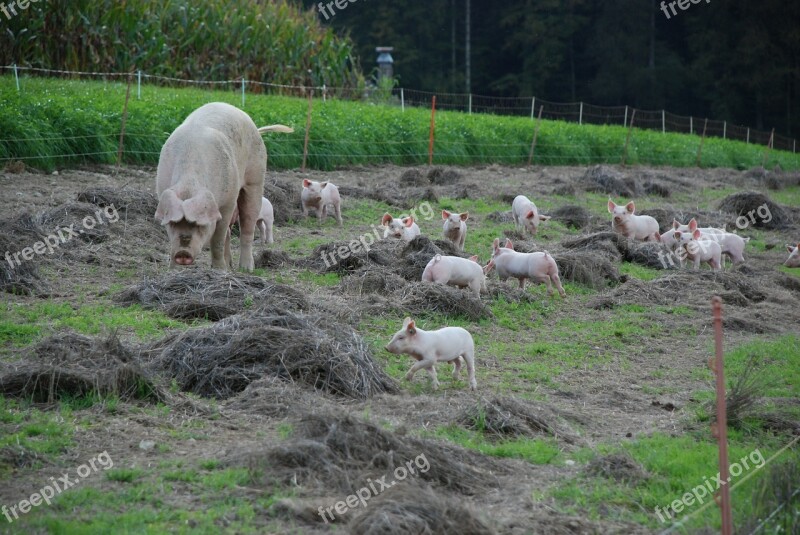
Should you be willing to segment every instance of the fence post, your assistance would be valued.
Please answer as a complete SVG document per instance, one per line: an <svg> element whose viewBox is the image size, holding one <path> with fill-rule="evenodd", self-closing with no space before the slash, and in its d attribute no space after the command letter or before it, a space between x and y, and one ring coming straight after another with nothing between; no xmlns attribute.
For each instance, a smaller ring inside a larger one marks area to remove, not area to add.
<svg viewBox="0 0 800 535"><path fill-rule="evenodd" d="M242 109L244 109L245 105L245 85L246 81L244 75L242 78L241 90L242 102Z"/></svg>
<svg viewBox="0 0 800 535"><path fill-rule="evenodd" d="M432 165L433 157L434 141L435 121L436 99L435 94L432 98L432 107L430 127L429 140L429 152L428 150L429 160L428 165Z"/></svg>
<svg viewBox="0 0 800 535"><path fill-rule="evenodd" d="M632 111L629 129L627 134L625 146L621 164L624 168L626 162L628 150L629 143L631 136L635 115L636 110L635 107ZM627 111L627 105L626 108Z"/></svg>
<svg viewBox="0 0 800 535"><path fill-rule="evenodd" d="M137 100L141 100L141 82L142 74L141 70L137 70Z"/></svg>
<svg viewBox="0 0 800 535"><path fill-rule="evenodd" d="M624 123L623 124L624 128L625 127L627 126L628 108L627 104L625 107Z"/></svg>
<svg viewBox="0 0 800 535"><path fill-rule="evenodd" d="M326 84L323 84L322 88L322 92L323 102L326 102L326 97L327 89Z"/></svg>
<svg viewBox="0 0 800 535"><path fill-rule="evenodd" d="M666 130L665 129L665 110L662 109L662 134L665 134Z"/></svg>
<svg viewBox="0 0 800 535"><path fill-rule="evenodd" d="M116 173L118 173L121 165L121 161L123 150L124 137L127 117L128 104L130 96L131 88L131 77L129 74L126 93L126 97L123 109L121 129L118 149L117 158Z"/></svg>
<svg viewBox="0 0 800 535"><path fill-rule="evenodd" d="M16 83L16 87L18 92L20 91L20 86L18 74L17 64L15 63L13 66L14 74Z"/></svg>
<svg viewBox="0 0 800 535"><path fill-rule="evenodd" d="M470 116L472 113L472 95L471 92L468 96L468 110Z"/></svg>
<svg viewBox="0 0 800 535"><path fill-rule="evenodd" d="M726 139L727 121L724 121L723 126L723 139Z"/></svg>
<svg viewBox="0 0 800 535"><path fill-rule="evenodd" d="M693 118L694 117L690 116L690 132L688 133L692 134L693 132Z"/></svg>
<svg viewBox="0 0 800 535"><path fill-rule="evenodd" d="M770 137L768 141L767 146L765 150L762 164L762 168L766 168L766 166L769 156L769 151L773 146L775 129L773 128L771 132Z"/></svg>
<svg viewBox="0 0 800 535"><path fill-rule="evenodd" d="M794 139L793 142L793 153L796 153L796 139Z"/></svg>
<svg viewBox="0 0 800 535"><path fill-rule="evenodd" d="M404 90L405 89L401 87L400 89L401 107L401 111L404 112L405 110Z"/></svg>
<svg viewBox="0 0 800 535"><path fill-rule="evenodd" d="M532 163L535 148L537 140L540 123L543 110L543 106L540 106L538 117L536 124L535 129L528 160L528 165L529 167Z"/></svg>
<svg viewBox="0 0 800 535"><path fill-rule="evenodd" d="M701 160L704 141L706 135L706 131L708 120L706 117L705 121L702 135L701 140L698 151L696 161L696 166L699 167L701 166Z"/></svg>
<svg viewBox="0 0 800 535"><path fill-rule="evenodd" d="M302 162L301 171L305 172L308 152L309 134L310 130L312 113L313 101L313 89L311 89L309 93L308 102L307 116L304 141L303 158Z"/></svg>
<svg viewBox="0 0 800 535"><path fill-rule="evenodd" d="M712 435L718 440L720 477L720 481L730 481L729 474L727 434L727 421L723 353L722 326L722 301L720 297L715 295L712 299L713 322L715 337L715 359L710 359L709 364L716 376L716 421L712 426ZM715 498L720 507L722 520L721 531L722 535L732 535L733 531L730 497L730 489L729 485L723 485L719 489Z"/></svg>
<svg viewBox="0 0 800 535"><path fill-rule="evenodd" d="M580 102L579 119L579 125L582 125L583 105L583 102Z"/></svg>
<svg viewBox="0 0 800 535"><path fill-rule="evenodd" d="M534 120L535 114L535 95L532 99L531 114L531 120Z"/></svg>

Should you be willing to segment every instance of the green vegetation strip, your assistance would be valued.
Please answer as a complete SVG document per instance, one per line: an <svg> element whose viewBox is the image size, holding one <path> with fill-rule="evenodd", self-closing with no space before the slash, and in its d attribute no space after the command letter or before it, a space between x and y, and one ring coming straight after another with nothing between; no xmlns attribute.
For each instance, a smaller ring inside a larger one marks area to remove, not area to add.
<svg viewBox="0 0 800 535"><path fill-rule="evenodd" d="M12 76L0 77L0 162L19 159L34 167L50 170L58 166L85 162L112 163L116 158L126 87L123 83L90 82L22 77L20 93ZM390 163L404 165L427 164L430 110L417 108L402 110L397 106L330 99L315 103L309 144L308 167L327 170L346 165ZM444 111L437 114L434 163L460 165L496 163L521 166L527 162L533 133L533 122L526 118ZM210 101L224 101L241 107L241 95L232 92L143 86L141 100L133 96L128 107L124 160L133 164L156 164L165 139L193 110ZM624 127L583 125L558 121L543 121L537 142L535 163L546 165L583 165L621 162L627 131ZM307 104L306 99L248 94L244 108L258 125L280 123L295 127L295 133L266 135L270 168L296 168L301 165ZM627 158L629 164L665 165L685 167L695 165L700 138L694 135L674 134L637 129L633 132ZM765 147L709 137L703 145L703 166L745 169L762 164ZM788 170L800 169L800 155L772 150L768 162Z"/></svg>

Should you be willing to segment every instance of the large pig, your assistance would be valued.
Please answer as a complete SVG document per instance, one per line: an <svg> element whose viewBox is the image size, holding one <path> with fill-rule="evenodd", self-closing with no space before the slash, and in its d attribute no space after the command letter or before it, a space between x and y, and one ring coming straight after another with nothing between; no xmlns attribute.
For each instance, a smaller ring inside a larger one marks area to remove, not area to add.
<svg viewBox="0 0 800 535"><path fill-rule="evenodd" d="M787 250L790 254L786 261L783 266L796 268L800 266L800 242L796 246L786 245Z"/></svg>
<svg viewBox="0 0 800 535"><path fill-rule="evenodd" d="M679 241L679 246L684 252L686 258L693 262L694 269L699 269L701 262L707 262L713 270L721 270L721 247L715 240L701 240L702 232L696 228L693 232L686 232L676 231L674 237Z"/></svg>
<svg viewBox="0 0 800 535"><path fill-rule="evenodd" d="M442 219L444 220L443 229L443 233L445 240L451 241L457 250L463 251L467 229L466 222L469 216L468 212L460 213L452 213L446 210L442 210Z"/></svg>
<svg viewBox="0 0 800 535"><path fill-rule="evenodd" d="M274 215L274 210L272 204L266 197L262 197L261 209L256 224L257 228L259 228L263 245L274 243L273 235ZM238 222L238 206L235 210L229 225L232 232L233 225ZM230 238L231 232L228 232L228 239Z"/></svg>
<svg viewBox="0 0 800 535"><path fill-rule="evenodd" d="M561 297L566 297L566 293L561 284L558 267L554 259L547 251L531 253L520 253L513 250L513 243L507 239L505 247L500 247L498 237L493 241L493 251L491 260L484 268L484 273L489 274L495 267L501 281L505 281L508 277L519 278L520 289L524 289L525 280L530 278L533 282L546 284L548 295L553 295L552 283L556 286Z"/></svg>
<svg viewBox="0 0 800 535"><path fill-rule="evenodd" d="M634 214L635 210L635 205L633 201L624 206L618 206L610 198L608 201L608 211L613 215L612 220L612 230L626 237L644 241L649 240L655 241L659 228L658 222L653 217L644 215L640 216Z"/></svg>
<svg viewBox="0 0 800 535"><path fill-rule="evenodd" d="M512 215L516 227L529 232L534 236L537 232L540 222L550 220L549 216L540 215L534 203L524 195L517 195L512 202Z"/></svg>
<svg viewBox="0 0 800 535"><path fill-rule="evenodd" d="M455 286L461 288L469 287L475 293L476 297L480 297L481 290L486 290L485 283L485 276L476 256L466 259L454 256L443 256L437 254L426 266L422 275L422 281Z"/></svg>
<svg viewBox="0 0 800 535"><path fill-rule="evenodd" d="M410 216L402 218L394 218L387 212L382 218L381 222L382 226L386 227L384 233L384 240L390 236L401 239L406 242L410 242L415 237L420 235L420 231L419 227L416 223L414 217Z"/></svg>
<svg viewBox="0 0 800 535"><path fill-rule="evenodd" d="M431 377L433 389L438 389L439 385L435 368L435 364L439 362L453 362L455 368L453 374L454 380L458 380L461 367L461 357L466 363L471 391L478 389L475 377L474 352L474 343L471 334L466 330L460 327L447 327L434 331L425 331L416 327L415 323L410 317L406 317L402 327L385 347L387 351L396 354L408 354L417 360L406 375L406 380L411 381L415 373L421 369L425 369Z"/></svg>
<svg viewBox="0 0 800 535"><path fill-rule="evenodd" d="M205 244L210 241L212 267L222 269L232 266L227 224L231 219L234 209L238 207L241 221L239 268L243 270L253 270L252 244L261 202L267 154L260 134L268 131L291 132L291 128L280 125L258 128L246 113L226 103L209 103L194 111L170 136L161 150L155 185L160 200L154 218L166 227L171 246L171 266L193 264Z"/></svg>
<svg viewBox="0 0 800 535"><path fill-rule="evenodd" d="M333 184L329 182L320 182L304 179L301 200L303 214L307 219L309 209L315 209L319 224L327 216L327 207L332 204L339 227L342 225L341 208L341 202L338 188Z"/></svg>

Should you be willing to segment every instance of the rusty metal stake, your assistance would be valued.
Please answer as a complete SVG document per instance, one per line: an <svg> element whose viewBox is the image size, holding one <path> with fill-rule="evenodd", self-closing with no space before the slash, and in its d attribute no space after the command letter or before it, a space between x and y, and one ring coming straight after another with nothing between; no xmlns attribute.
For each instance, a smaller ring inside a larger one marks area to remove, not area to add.
<svg viewBox="0 0 800 535"><path fill-rule="evenodd" d="M713 296L712 301L713 320L715 339L715 358L713 364L708 362L716 376L716 402L717 416L716 421L712 426L712 435L718 440L719 454L720 479L723 483L715 495L715 501L720 506L722 523L721 530L722 535L733 535L733 528L729 486L729 472L727 434L726 396L723 359L722 308L722 299L718 296Z"/></svg>

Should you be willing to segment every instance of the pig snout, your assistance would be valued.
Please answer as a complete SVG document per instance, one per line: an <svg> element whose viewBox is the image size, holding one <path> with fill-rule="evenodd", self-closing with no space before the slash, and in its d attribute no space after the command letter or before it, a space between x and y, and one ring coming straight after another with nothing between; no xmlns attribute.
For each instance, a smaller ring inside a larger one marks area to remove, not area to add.
<svg viewBox="0 0 800 535"><path fill-rule="evenodd" d="M174 256L174 260L176 264L183 265L190 265L194 263L194 259L192 255L187 251L178 251Z"/></svg>

